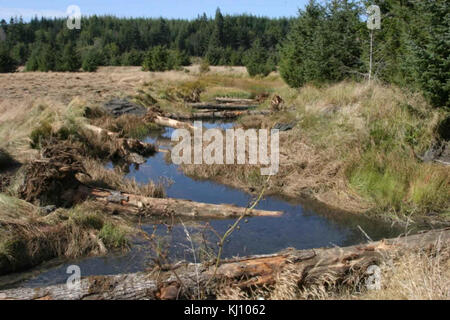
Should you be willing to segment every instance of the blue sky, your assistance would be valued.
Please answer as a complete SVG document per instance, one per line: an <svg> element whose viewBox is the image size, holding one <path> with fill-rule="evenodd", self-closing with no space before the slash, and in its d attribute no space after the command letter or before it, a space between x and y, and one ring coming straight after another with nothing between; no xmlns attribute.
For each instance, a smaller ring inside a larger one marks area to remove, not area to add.
<svg viewBox="0 0 450 320"><path fill-rule="evenodd" d="M59 17L66 16L65 12L69 5L79 5L82 15L90 15L95 14L99 15L110 14L122 17L155 17L178 18L185 18L189 19L194 18L200 13L206 12L207 16L213 16L217 7L221 8L222 13L229 14L250 13L261 16L277 17L286 16L296 16L299 8L303 8L308 0L96 0L24 0L10 0L8 1L0 0L0 19L8 19L12 16L21 16L26 20L36 15L41 16Z"/></svg>

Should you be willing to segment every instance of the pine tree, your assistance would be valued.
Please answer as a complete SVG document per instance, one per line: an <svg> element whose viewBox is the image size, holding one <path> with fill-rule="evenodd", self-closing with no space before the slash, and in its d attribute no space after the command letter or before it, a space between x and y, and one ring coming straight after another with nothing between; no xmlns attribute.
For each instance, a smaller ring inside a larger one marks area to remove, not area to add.
<svg viewBox="0 0 450 320"><path fill-rule="evenodd" d="M348 77L361 69L361 44L358 38L363 23L359 20L360 9L351 2L346 0L334 0L323 6L319 4L314 0L310 0L304 11L300 11L298 18L281 50L280 72L285 81L292 87L299 87L308 82L338 81Z"/></svg>
<svg viewBox="0 0 450 320"><path fill-rule="evenodd" d="M284 80L292 87L300 87L308 82L322 78L321 63L323 62L321 57L322 53L319 34L323 31L322 27L325 19L325 9L314 0L310 0L304 11L299 11L299 17L293 26L288 36L287 40L283 45L281 49L280 68L280 73Z"/></svg>
<svg viewBox="0 0 450 320"><path fill-rule="evenodd" d="M49 44L43 43L38 43L34 48L27 62L26 67L26 71L38 71L47 72L55 69L56 61L56 56L55 52Z"/></svg>
<svg viewBox="0 0 450 320"><path fill-rule="evenodd" d="M266 76L272 71L276 70L276 67L273 62L269 57L266 51L262 45L259 39L253 43L252 47L246 54L244 61L244 63L250 76L258 76L256 75Z"/></svg>
<svg viewBox="0 0 450 320"><path fill-rule="evenodd" d="M424 1L417 4L418 11L421 12L421 21L427 21L427 36L424 42L420 42L414 41L414 52L416 56L418 64L418 76L419 83L424 92L425 96L429 99L432 105L439 107L450 107L449 93L450 91L450 39L449 35L450 25L450 13L448 1L437 1Z"/></svg>
<svg viewBox="0 0 450 320"><path fill-rule="evenodd" d="M75 46L74 43L70 42L64 47L59 67L58 68L59 71L65 71L74 72L79 70L81 66L81 61Z"/></svg>
<svg viewBox="0 0 450 320"><path fill-rule="evenodd" d="M0 73L5 73L14 72L17 68L18 64L16 60L12 58L8 51L6 47L2 46L0 46Z"/></svg>
<svg viewBox="0 0 450 320"><path fill-rule="evenodd" d="M103 58L100 52L95 48L90 48L84 53L83 58L82 65L82 69L87 72L95 72L97 69L99 65L101 65L102 58Z"/></svg>
<svg viewBox="0 0 450 320"><path fill-rule="evenodd" d="M206 56L207 61L212 65L216 65L223 64L224 60L225 49L223 47L223 41L224 37L223 33L224 23L224 19L221 13L220 8L217 8L214 23L214 27L212 35L211 35Z"/></svg>

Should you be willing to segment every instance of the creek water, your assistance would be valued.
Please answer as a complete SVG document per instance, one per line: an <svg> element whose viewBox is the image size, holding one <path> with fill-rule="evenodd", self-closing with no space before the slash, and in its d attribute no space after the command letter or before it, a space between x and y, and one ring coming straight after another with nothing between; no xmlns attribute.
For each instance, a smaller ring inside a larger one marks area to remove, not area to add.
<svg viewBox="0 0 450 320"><path fill-rule="evenodd" d="M373 240L400 235L401 231L384 222L359 215L338 212L310 203L290 201L281 198L269 196L260 201L257 208L267 210L278 210L283 211L282 217L253 217L241 222L240 229L234 232L224 246L223 257L273 253L289 247L300 249L335 246L346 246L368 241L364 232ZM167 196L201 202L218 204L224 203L247 207L254 197L245 192L210 181L192 179L181 172L178 167L165 159L166 153L158 153L139 166L130 165L127 178L134 178L139 182L157 181L170 178L171 182L166 188ZM125 273L143 271L151 265L154 250L143 239L135 239L131 250L124 254L115 254L104 257L92 257L63 263L40 272L28 279L15 284L14 286L35 287L65 282L69 275L66 272L68 266L74 264L80 267L82 276ZM235 219L200 221L183 221L176 219L172 227L148 223L142 225L143 230L150 233L154 232L164 239L159 245L163 248L168 248L168 255L171 260L183 260L193 261L208 256L208 252L217 252L217 235L205 227L206 223L219 234L223 235ZM146 138L146 142L156 143L170 140L172 130L168 128L164 133L152 135ZM205 128L219 127L225 129L232 127L233 123L203 123ZM188 240L186 230L193 242ZM111 162L107 167L113 169ZM193 246L196 252L194 257Z"/></svg>

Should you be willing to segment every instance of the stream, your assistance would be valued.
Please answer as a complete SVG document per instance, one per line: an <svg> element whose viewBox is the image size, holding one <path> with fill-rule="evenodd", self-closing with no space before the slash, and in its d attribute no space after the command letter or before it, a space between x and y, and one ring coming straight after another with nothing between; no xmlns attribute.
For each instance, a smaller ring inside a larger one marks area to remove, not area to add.
<svg viewBox="0 0 450 320"><path fill-rule="evenodd" d="M384 222L359 215L333 211L313 203L295 202L278 197L270 196L261 200L257 208L265 210L281 210L284 214L280 217L253 217L241 222L239 230L235 230L223 248L223 257L242 256L273 253L290 247L301 249L336 246L346 246L367 242L367 237L364 232L373 240L398 236L402 231ZM126 178L135 178L138 182L147 183L150 179L156 182L169 178L171 182L166 188L167 197L218 204L224 203L247 207L254 197L242 191L210 181L192 179L181 172L177 166L165 160L166 153L157 153L140 166L131 165ZM46 268L42 267L30 272L26 280L14 283L14 287L40 287L65 282L69 276L66 272L68 266L76 264L80 267L82 276L127 273L142 271L150 267L153 258L148 243L140 238L136 238L129 252L112 254L105 257L92 257L61 263ZM179 260L196 261L202 257L212 258L211 252L217 252L217 236L204 226L207 222L218 234L223 235L235 219L200 221L189 221L183 218L183 225L178 217L172 228L151 223L143 224L142 229L151 234L156 226L156 233L164 239L163 246L169 246L168 256L173 261ZM173 130L167 128L164 133L150 135L144 142L154 143L170 139ZM233 127L233 123L204 123L205 128L219 127L225 129ZM192 243L187 239L186 230L192 239ZM107 167L113 170L113 164L109 163ZM192 247L197 251L194 257Z"/></svg>

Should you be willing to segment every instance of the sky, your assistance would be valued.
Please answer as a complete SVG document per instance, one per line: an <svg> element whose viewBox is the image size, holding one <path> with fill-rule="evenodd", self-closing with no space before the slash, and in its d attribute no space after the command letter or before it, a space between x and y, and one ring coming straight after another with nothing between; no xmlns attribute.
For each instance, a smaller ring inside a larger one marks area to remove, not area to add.
<svg viewBox="0 0 450 320"><path fill-rule="evenodd" d="M277 17L285 17L296 16L299 8L303 8L308 0L67 0L0 0L0 19L4 19L8 21L11 16L22 16L24 20L28 20L35 15L49 17L67 17L66 11L69 5L76 5L80 7L82 15L93 15L91 14L103 15L107 14L122 17L155 17L176 18L193 19L204 12L209 16L213 17L218 6L224 14L234 14L249 13L260 16Z"/></svg>

